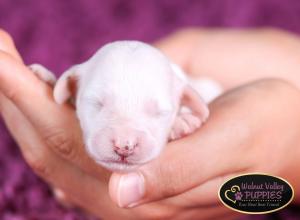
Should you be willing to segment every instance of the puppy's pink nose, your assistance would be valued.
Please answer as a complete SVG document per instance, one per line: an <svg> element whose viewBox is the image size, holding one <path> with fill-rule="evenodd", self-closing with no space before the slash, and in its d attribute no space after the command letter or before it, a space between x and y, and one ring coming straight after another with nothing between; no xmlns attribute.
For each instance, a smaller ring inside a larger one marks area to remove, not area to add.
<svg viewBox="0 0 300 220"><path fill-rule="evenodd" d="M117 154L124 157L127 157L133 154L135 147L136 149L137 144L132 144L134 145L128 144L123 146L117 145L114 146L114 150L116 153Z"/></svg>
<svg viewBox="0 0 300 220"><path fill-rule="evenodd" d="M145 133L142 131L137 130L124 127L120 127L122 128L115 128L112 139L113 149L115 153L123 158L123 159L132 155L135 153L137 153L137 149L141 146L145 139Z"/></svg>
<svg viewBox="0 0 300 220"><path fill-rule="evenodd" d="M124 144L115 142L114 147L114 149L115 153L116 153L121 156L126 157L127 157L133 154L135 149L136 148L138 144L137 141L132 142L128 141L127 141L123 143Z"/></svg>
<svg viewBox="0 0 300 220"><path fill-rule="evenodd" d="M127 157L133 154L135 149L138 145L138 136L136 135L133 135L129 136L122 136L116 137L113 141L113 145L115 153L121 156L126 157Z"/></svg>

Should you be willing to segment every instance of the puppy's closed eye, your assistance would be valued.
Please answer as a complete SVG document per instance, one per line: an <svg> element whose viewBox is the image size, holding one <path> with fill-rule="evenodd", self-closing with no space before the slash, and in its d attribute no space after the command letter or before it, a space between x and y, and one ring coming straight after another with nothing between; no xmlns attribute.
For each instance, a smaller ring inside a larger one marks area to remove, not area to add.
<svg viewBox="0 0 300 220"><path fill-rule="evenodd" d="M102 109L104 107L104 103L102 101L98 100L96 101L95 102L96 106L98 109Z"/></svg>
<svg viewBox="0 0 300 220"><path fill-rule="evenodd" d="M85 97L84 100L85 100L87 105L89 105L94 106L92 107L98 110L101 110L104 106L104 101L98 98L92 97Z"/></svg>
<svg viewBox="0 0 300 220"><path fill-rule="evenodd" d="M149 101L145 102L144 109L147 115L153 117L161 117L169 115L172 111L172 109L165 106L160 106L156 100L147 100Z"/></svg>

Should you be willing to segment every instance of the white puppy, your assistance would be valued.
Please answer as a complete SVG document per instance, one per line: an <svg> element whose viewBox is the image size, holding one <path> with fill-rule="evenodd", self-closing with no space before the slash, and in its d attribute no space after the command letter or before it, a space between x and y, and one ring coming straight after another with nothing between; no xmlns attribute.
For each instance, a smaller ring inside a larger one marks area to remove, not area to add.
<svg viewBox="0 0 300 220"><path fill-rule="evenodd" d="M147 44L136 41L118 41L105 45L88 60L81 64L73 66L61 75L55 85L54 92L54 99L59 105L73 98L82 130L87 152L96 162L111 170L128 171L157 157L168 141L180 138L193 132L209 117L209 111L206 104L195 90L190 86L186 77L179 67L172 63L157 49ZM39 64L34 64L29 67L44 81L54 83L55 79L52 73ZM219 87L212 82L204 83L211 90L209 99L213 99L220 91ZM181 110L184 105L188 110Z"/></svg>

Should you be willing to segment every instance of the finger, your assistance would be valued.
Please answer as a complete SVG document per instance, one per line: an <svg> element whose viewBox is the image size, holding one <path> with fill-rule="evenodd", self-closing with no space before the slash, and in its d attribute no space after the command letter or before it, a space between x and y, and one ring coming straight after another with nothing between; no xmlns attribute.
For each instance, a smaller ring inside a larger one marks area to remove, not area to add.
<svg viewBox="0 0 300 220"><path fill-rule="evenodd" d="M163 201L170 206L184 207L189 208L196 208L194 207L202 208L206 208L214 206L217 206L221 204L218 194L218 192L221 186L222 185L228 180L234 177L242 174L246 172L246 170L243 172L239 172L228 174L229 175L220 176L210 179L197 186L196 187L189 190L180 194L169 198L164 200Z"/></svg>
<svg viewBox="0 0 300 220"><path fill-rule="evenodd" d="M184 29L176 32L172 34L171 35L161 39L153 44L153 45L159 49L170 59L175 63L181 66L185 71L189 73L189 66L193 56L195 47L199 42L201 38L201 33L203 32L199 29L194 28L190 28L188 29Z"/></svg>
<svg viewBox="0 0 300 220"><path fill-rule="evenodd" d="M21 62L22 62L21 56L20 55L17 50L15 46L12 38L7 32L2 29L0 29L0 50L7 53L11 55L17 60Z"/></svg>
<svg viewBox="0 0 300 220"><path fill-rule="evenodd" d="M219 206L214 206L206 208L202 208L196 207L187 211L182 212L177 215L173 218L171 219L179 220L183 219L196 220L234 220L238 217L242 216L242 214L229 209L226 207L222 205L217 205Z"/></svg>
<svg viewBox="0 0 300 220"><path fill-rule="evenodd" d="M67 194L61 189L56 187L52 189L52 191L56 200L63 206L67 208L71 208L72 207L72 203L70 198L68 198Z"/></svg>
<svg viewBox="0 0 300 220"><path fill-rule="evenodd" d="M18 110L6 99L5 105L2 109L3 118L5 123L19 145L25 159L35 172L50 184L62 190L66 194L68 199L78 205L85 208L86 210L99 216L103 216L107 218L114 215L113 209L117 213L127 213L119 210L112 204L107 192L107 182L105 178L101 179L96 179L90 176L75 166L64 160L59 157L48 148L34 128ZM0 96L0 100L3 101L3 96Z"/></svg>
<svg viewBox="0 0 300 220"><path fill-rule="evenodd" d="M197 204L187 206L179 204L180 205L174 204L174 205L165 200L160 200L160 201L149 203L131 209L129 210L136 214L136 219L170 219L174 220L191 219L203 220L214 219L221 219L225 218L226 219L236 213L226 207L220 203L216 205L204 206L206 207L197 206ZM172 198L169 199L172 200Z"/></svg>
<svg viewBox="0 0 300 220"><path fill-rule="evenodd" d="M289 123L295 116L295 110L290 111L294 114L281 115L286 106L294 105L294 109L299 106L299 91L285 82L270 80L269 83L266 79L265 81L256 82L227 93L214 101L211 105L211 117L203 127L197 132L188 137L175 142L170 143L162 154L155 160L141 167L138 171L127 174L122 174L114 173L110 180L109 188L112 199L121 207L132 207L143 203L173 196L186 191L204 183L209 180L217 177L252 169L257 162L258 156L253 156L253 149L260 149L258 143L254 140L263 140L263 133L268 131L268 126L261 126L262 119L266 125L278 126L282 126ZM270 115L269 112L273 113L277 116L275 121Z"/></svg>
<svg viewBox="0 0 300 220"><path fill-rule="evenodd" d="M11 56L11 58L13 58L17 61L23 62L22 61L21 57L16 48L13 41L12 37L6 32L2 29L0 29L0 53L2 54L6 54L7 56ZM0 103L0 112L1 110L1 101Z"/></svg>
<svg viewBox="0 0 300 220"><path fill-rule="evenodd" d="M106 171L89 158L84 149L84 145L82 141L82 135L80 127L74 111L70 106L66 105L60 106L53 101L52 90L48 85L38 79L27 67L19 63L16 63L8 54L0 54L0 91L19 109L35 128L49 147L53 150L60 156L72 162L91 174L101 177ZM110 173L106 173L107 177Z"/></svg>
<svg viewBox="0 0 300 220"><path fill-rule="evenodd" d="M2 51L0 54L0 64L2 73L6 74L5 79L1 78L1 73L0 74L0 89L2 89L1 85L8 83L4 88L5 91L1 90L6 96L11 98L16 101L15 104L26 108L19 108L24 111L25 115L29 112L29 117L36 114L35 110L41 113L38 117L30 118L28 119L33 120L33 124L36 125L35 122L39 123L38 129L55 152L56 152L61 156L69 160L82 167L87 171L97 176L103 176L103 170L91 160L85 153L84 149L76 146L83 146L81 139L81 134L76 133L76 125L73 126L74 133L70 134L65 134L65 130L59 125L52 124L55 121L54 117L49 120L49 115L52 115L51 109L47 109L47 105L43 105L45 102L41 103L40 101L46 98L46 103L50 103L52 96L52 92L45 84L38 80L36 78L26 67L22 65L22 61L19 54L16 49L12 39L5 31L0 30L0 50ZM14 91L15 86L23 88L17 92ZM74 141L74 143L68 142L73 137L78 137ZM74 118L74 112L70 113L69 110L69 116ZM5 104L0 102L0 108ZM20 95L25 91L26 91L24 96ZM19 71L18 67L24 69ZM20 64L15 63L20 60ZM30 110L30 106L33 106L32 110ZM41 106L43 106L43 111L41 111ZM40 91L35 93L33 90ZM16 96L21 98L14 99ZM18 75L12 74L17 72ZM31 101L35 99L35 103ZM20 102L15 100L22 100ZM60 122L64 123L61 119ZM61 114L60 117L64 117Z"/></svg>
<svg viewBox="0 0 300 220"><path fill-rule="evenodd" d="M300 40L299 36L286 32L270 28L241 30L215 29L183 29L159 41L154 44L176 63L182 66L187 73L197 77L208 77L219 82L224 89L229 89L248 82L268 77L272 77L286 80L299 86L300 80L298 72L299 66L299 58Z"/></svg>

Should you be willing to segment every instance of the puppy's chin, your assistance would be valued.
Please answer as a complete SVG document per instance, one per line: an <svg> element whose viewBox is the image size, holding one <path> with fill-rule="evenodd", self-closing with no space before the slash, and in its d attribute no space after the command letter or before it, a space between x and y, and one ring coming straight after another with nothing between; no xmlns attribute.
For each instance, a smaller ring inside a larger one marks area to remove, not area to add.
<svg viewBox="0 0 300 220"><path fill-rule="evenodd" d="M135 170L139 167L147 163L153 159L155 158L146 158L148 159L133 162L129 161L110 160L95 160L96 163L109 170L115 172L120 172L124 173L127 172L131 172Z"/></svg>
<svg viewBox="0 0 300 220"><path fill-rule="evenodd" d="M135 170L140 166L143 164L134 164L122 162L98 162L100 165L113 172L119 172L123 173L130 172Z"/></svg>
<svg viewBox="0 0 300 220"><path fill-rule="evenodd" d="M131 172L137 169L141 166L151 161L157 157L158 157L159 153L161 152L162 148L156 148L156 150L151 150L153 151L148 152L147 156L141 156L133 155L134 157L129 156L126 161L123 161L117 158L114 158L115 155L108 155L104 157L99 156L99 154L100 153L91 151L87 148L87 152L91 159L93 159L96 163L109 170L115 172Z"/></svg>

